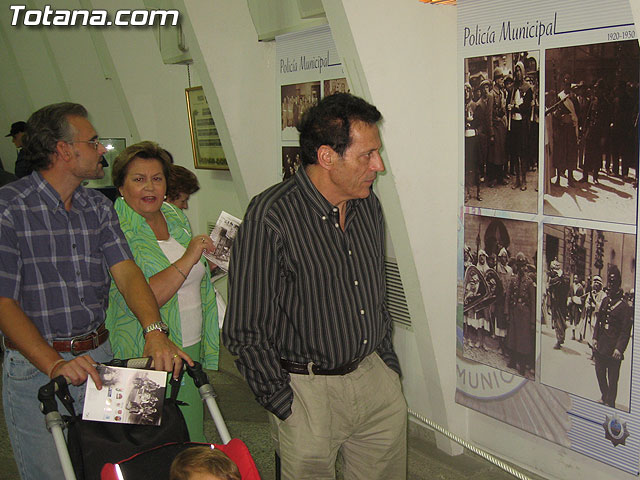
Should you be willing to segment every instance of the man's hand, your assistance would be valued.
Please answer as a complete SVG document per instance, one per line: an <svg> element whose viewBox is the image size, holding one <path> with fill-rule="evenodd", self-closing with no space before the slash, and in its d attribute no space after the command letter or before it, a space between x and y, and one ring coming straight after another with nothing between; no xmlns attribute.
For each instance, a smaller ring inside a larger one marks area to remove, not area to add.
<svg viewBox="0 0 640 480"><path fill-rule="evenodd" d="M182 368L182 360L186 361L191 366L193 366L193 361L190 356L179 348L169 339L167 335L160 331L151 331L146 335L143 356L149 356L153 358L155 369L163 371L172 372L174 378L178 378L180 372Z"/></svg>
<svg viewBox="0 0 640 480"><path fill-rule="evenodd" d="M612 357L616 360L621 360L622 356L622 353L617 349L615 349L612 355Z"/></svg>
<svg viewBox="0 0 640 480"><path fill-rule="evenodd" d="M82 355L71 360L62 362L53 369L50 373L50 377L54 378L60 375L64 376L68 382L76 386L83 384L90 375L99 391L102 387L102 383L98 372L95 367L95 361L88 355Z"/></svg>

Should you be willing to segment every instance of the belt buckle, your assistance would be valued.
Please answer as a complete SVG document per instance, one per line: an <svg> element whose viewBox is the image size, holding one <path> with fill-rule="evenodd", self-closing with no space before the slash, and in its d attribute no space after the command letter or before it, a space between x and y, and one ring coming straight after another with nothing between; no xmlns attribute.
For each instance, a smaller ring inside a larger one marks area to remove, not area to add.
<svg viewBox="0 0 640 480"><path fill-rule="evenodd" d="M98 339L98 335L95 331L90 333L82 336L72 338L70 342L70 353L75 356L77 356L89 350L87 349L83 350L83 352L79 352L75 350L75 342L81 342L91 340L93 345L91 349L97 348Z"/></svg>
<svg viewBox="0 0 640 480"><path fill-rule="evenodd" d="M81 354L81 352L76 352L75 349L75 342L77 341L81 341L81 338L79 337L75 337L71 339L70 344L70 352L73 356L77 356Z"/></svg>

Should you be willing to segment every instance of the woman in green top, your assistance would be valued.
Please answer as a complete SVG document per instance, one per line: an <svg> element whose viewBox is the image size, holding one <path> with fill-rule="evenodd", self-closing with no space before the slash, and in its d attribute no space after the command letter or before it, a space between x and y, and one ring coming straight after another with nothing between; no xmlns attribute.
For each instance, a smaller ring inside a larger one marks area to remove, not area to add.
<svg viewBox="0 0 640 480"><path fill-rule="evenodd" d="M113 182L121 196L115 203L115 209L135 260L147 279L159 305L162 319L168 330L169 338L207 369L218 369L219 332L215 294L211 284L208 265L201 257L205 250L213 251L215 247L207 235L192 236L189 223L182 211L164 202L170 163L166 151L153 142L145 141L126 148L115 160L112 171ZM112 281L106 322L115 358L128 358L142 356L145 334ZM188 404L183 410L191 440L204 442L203 425L203 405L197 389L188 375L184 375L178 399ZM165 325L156 325L155 328L165 330Z"/></svg>

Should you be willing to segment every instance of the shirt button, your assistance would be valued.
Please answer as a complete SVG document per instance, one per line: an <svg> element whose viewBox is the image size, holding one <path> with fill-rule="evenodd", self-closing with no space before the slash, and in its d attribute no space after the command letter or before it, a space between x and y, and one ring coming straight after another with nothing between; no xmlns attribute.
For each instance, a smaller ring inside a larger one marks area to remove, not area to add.
<svg viewBox="0 0 640 480"><path fill-rule="evenodd" d="M321 219L324 221L326 221L327 217L326 216L322 216Z"/></svg>
<svg viewBox="0 0 640 480"><path fill-rule="evenodd" d="M359 285L357 284L359 284L357 280L355 282L354 280L354 285L357 286Z"/></svg>
<svg viewBox="0 0 640 480"><path fill-rule="evenodd" d="M76 243L72 244L72 248L75 249L76 248L76 244L74 244Z"/></svg>
<svg viewBox="0 0 640 480"><path fill-rule="evenodd" d="M368 342L367 338L366 340L365 338L363 341L363 344L367 344Z"/></svg>
<svg viewBox="0 0 640 480"><path fill-rule="evenodd" d="M337 208L333 208L333 212L337 212L339 210Z"/></svg>
<svg viewBox="0 0 640 480"><path fill-rule="evenodd" d="M335 223L335 227L338 228L339 228L339 224L337 223Z"/></svg>
<svg viewBox="0 0 640 480"><path fill-rule="evenodd" d="M360 312L361 315L364 315L365 314L365 310L363 309L361 309Z"/></svg>
<svg viewBox="0 0 640 480"><path fill-rule="evenodd" d="M348 253L351 257L352 254L352 251L350 250L349 249Z"/></svg>
<svg viewBox="0 0 640 480"><path fill-rule="evenodd" d="M75 272L77 276L80 276L81 272L79 270Z"/></svg>
<svg viewBox="0 0 640 480"><path fill-rule="evenodd" d="M80 299L81 303L84 303L84 297L83 297L81 298Z"/></svg>

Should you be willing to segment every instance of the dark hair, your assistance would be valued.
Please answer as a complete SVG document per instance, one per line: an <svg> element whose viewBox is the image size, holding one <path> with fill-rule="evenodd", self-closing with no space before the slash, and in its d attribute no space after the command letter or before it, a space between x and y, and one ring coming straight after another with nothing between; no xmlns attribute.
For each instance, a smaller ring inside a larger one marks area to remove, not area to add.
<svg viewBox="0 0 640 480"><path fill-rule="evenodd" d="M181 193L190 195L196 192L200 189L196 175L188 169L179 165L171 164L169 170L169 175L167 179L167 199L172 200L177 199Z"/></svg>
<svg viewBox="0 0 640 480"><path fill-rule="evenodd" d="M304 115L298 128L300 135L301 160L303 165L309 165L317 162L317 153L319 146L328 145L337 153L342 156L351 143L351 126L353 122L360 121L370 125L375 124L381 120L382 116L375 106L358 97L348 93L336 93L322 99L317 105L309 109Z"/></svg>
<svg viewBox="0 0 640 480"><path fill-rule="evenodd" d="M225 453L220 450L205 446L187 448L176 456L171 465L170 472L170 480L189 480L191 473L211 473L226 480L241 480L241 476L237 466Z"/></svg>
<svg viewBox="0 0 640 480"><path fill-rule="evenodd" d="M27 121L26 125L25 134L22 141L25 155L31 167L35 170L45 170L51 166L52 162L51 155L56 152L56 146L59 141L71 142L74 140L75 130L69 121L69 116L88 117L88 112L82 105L68 102L64 102L46 106L33 113Z"/></svg>
<svg viewBox="0 0 640 480"><path fill-rule="evenodd" d="M170 162L166 151L156 143L151 141L144 141L131 145L121 152L116 158L112 167L112 179L114 186L118 189L123 186L129 165L135 158L148 159L157 159L162 165L165 179L168 179L169 175Z"/></svg>

